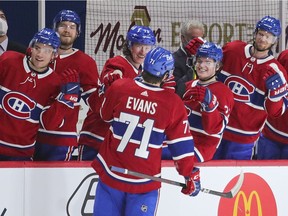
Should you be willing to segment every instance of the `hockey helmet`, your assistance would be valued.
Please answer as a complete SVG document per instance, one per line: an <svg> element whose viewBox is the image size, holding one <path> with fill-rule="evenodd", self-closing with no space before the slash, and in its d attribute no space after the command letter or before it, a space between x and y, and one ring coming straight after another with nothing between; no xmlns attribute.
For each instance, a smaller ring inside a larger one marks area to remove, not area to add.
<svg viewBox="0 0 288 216"><path fill-rule="evenodd" d="M129 47L133 44L131 43L136 43L148 45L155 45L156 41L156 40L155 36L153 32L149 27L145 26L140 26L134 25L136 26L130 27L132 28L128 31L126 39L127 39L129 46Z"/></svg>
<svg viewBox="0 0 288 216"><path fill-rule="evenodd" d="M169 73L169 77L172 76L173 71L174 67L174 59L171 52L161 47L156 47L148 52L145 58L144 63L143 69L150 74L155 76L157 77L161 77L167 72Z"/></svg>
<svg viewBox="0 0 288 216"><path fill-rule="evenodd" d="M269 16L266 16L261 19L261 20L257 22L255 30L256 33L258 30L259 29L266 31L272 34L277 37L279 37L281 33L281 27L280 20L277 19L273 17Z"/></svg>
<svg viewBox="0 0 288 216"><path fill-rule="evenodd" d="M61 41L60 43L60 38L58 33L53 30L48 28L44 28L35 34L32 40L30 41L29 46L29 47L33 47L35 44L36 43L40 43L48 45L53 47L54 52L57 52L58 47L59 48Z"/></svg>
<svg viewBox="0 0 288 216"><path fill-rule="evenodd" d="M54 17L53 22L53 28L56 32L57 30L58 24L63 21L69 21L75 23L77 26L78 35L80 35L81 29L81 21L79 15L75 12L71 10L62 10Z"/></svg>
<svg viewBox="0 0 288 216"><path fill-rule="evenodd" d="M205 42L205 43L201 45L197 51L196 56L196 58L201 57L211 58L212 59L216 61L216 62L220 62L222 60L223 56L222 48L218 45L211 42Z"/></svg>

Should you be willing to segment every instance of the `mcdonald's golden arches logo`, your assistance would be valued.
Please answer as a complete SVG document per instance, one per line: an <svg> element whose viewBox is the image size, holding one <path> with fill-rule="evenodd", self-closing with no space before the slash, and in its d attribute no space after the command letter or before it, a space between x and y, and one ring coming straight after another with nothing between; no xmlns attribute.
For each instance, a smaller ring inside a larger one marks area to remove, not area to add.
<svg viewBox="0 0 288 216"><path fill-rule="evenodd" d="M238 216L239 201L241 197L242 198L244 209L243 209L246 215L247 216L251 216L251 212L252 204L255 202L257 208L258 216L263 216L262 211L261 201L259 196L257 192L256 191L252 191L249 195L247 200L246 194L242 191L240 191L236 197L234 204L233 215L234 216Z"/></svg>
<svg viewBox="0 0 288 216"><path fill-rule="evenodd" d="M219 203L218 212L218 216L277 216L277 207L275 198L273 193L270 187L264 179L257 175L253 173L244 173L244 181L242 186L238 194L232 199L221 198ZM235 183L238 177L236 176L229 182L224 191L227 191L231 189Z"/></svg>

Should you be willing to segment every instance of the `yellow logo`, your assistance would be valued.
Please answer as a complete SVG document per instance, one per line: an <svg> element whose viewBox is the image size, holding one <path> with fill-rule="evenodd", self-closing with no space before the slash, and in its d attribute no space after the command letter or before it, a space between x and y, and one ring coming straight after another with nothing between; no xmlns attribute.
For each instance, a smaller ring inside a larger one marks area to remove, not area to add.
<svg viewBox="0 0 288 216"><path fill-rule="evenodd" d="M241 190L238 194L236 198L234 203L233 216L237 216L238 214L239 208L241 211L241 207L239 207L239 201L240 197L242 197L244 208L245 216L251 216L251 207L253 198L255 198L256 204L257 204L258 216L262 216L262 210L261 201L258 194L254 189L249 195L248 200L244 192Z"/></svg>

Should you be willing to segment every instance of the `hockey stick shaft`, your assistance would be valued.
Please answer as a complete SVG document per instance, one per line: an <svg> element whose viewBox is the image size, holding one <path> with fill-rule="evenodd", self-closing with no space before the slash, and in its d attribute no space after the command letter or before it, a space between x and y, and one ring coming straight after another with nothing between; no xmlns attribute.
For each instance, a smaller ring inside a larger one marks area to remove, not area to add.
<svg viewBox="0 0 288 216"><path fill-rule="evenodd" d="M159 177L157 177L141 173L118 167L114 166L111 166L111 171L114 171L120 173L127 174L138 177L143 178L150 179L156 181L165 183L182 187L186 187L186 184L172 180ZM239 191L242 185L244 178L244 174L241 172L238 180L234 187L228 192L221 192L209 189L203 188L201 188L201 192L210 194L227 198L233 198Z"/></svg>

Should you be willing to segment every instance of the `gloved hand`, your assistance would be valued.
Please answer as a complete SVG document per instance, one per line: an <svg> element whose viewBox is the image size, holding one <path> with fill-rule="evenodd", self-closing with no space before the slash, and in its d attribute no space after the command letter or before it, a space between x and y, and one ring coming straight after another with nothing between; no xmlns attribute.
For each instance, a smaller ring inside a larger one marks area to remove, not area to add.
<svg viewBox="0 0 288 216"><path fill-rule="evenodd" d="M173 92L175 92L176 82L174 80L174 76L171 76L171 77L162 82L160 86L162 88L167 89Z"/></svg>
<svg viewBox="0 0 288 216"><path fill-rule="evenodd" d="M199 168L194 167L194 168L191 175L185 178L186 187L183 187L181 191L184 194L191 196L197 196L201 189L200 175L200 171Z"/></svg>
<svg viewBox="0 0 288 216"><path fill-rule="evenodd" d="M196 53L199 47L205 42L203 38L199 37L195 38L194 38L188 42L188 43L185 47L186 51L191 55L194 56Z"/></svg>
<svg viewBox="0 0 288 216"><path fill-rule="evenodd" d="M287 83L285 77L283 77L281 72L277 72L277 70L279 70L276 64L273 63L268 66L267 71L263 78L264 79L266 83L266 87L268 90L268 97L271 101L276 102L281 100L286 94L287 96ZM276 70L276 74L275 72Z"/></svg>
<svg viewBox="0 0 288 216"><path fill-rule="evenodd" d="M213 94L212 93L208 87L201 86L197 85L197 86L191 88L186 91L183 96L183 100L187 102L192 101L199 101L204 111L211 112L215 110L219 104L217 100L217 97Z"/></svg>
<svg viewBox="0 0 288 216"><path fill-rule="evenodd" d="M106 87L112 86L111 85L114 81L118 79L122 79L123 75L122 71L118 70L114 70L113 72L109 73L106 74L103 78L103 82Z"/></svg>
<svg viewBox="0 0 288 216"><path fill-rule="evenodd" d="M61 93L57 96L58 101L63 103L69 107L72 108L74 107L74 103L78 102L80 91L79 75L77 71L73 69L67 69L62 73L60 75L62 84Z"/></svg>

